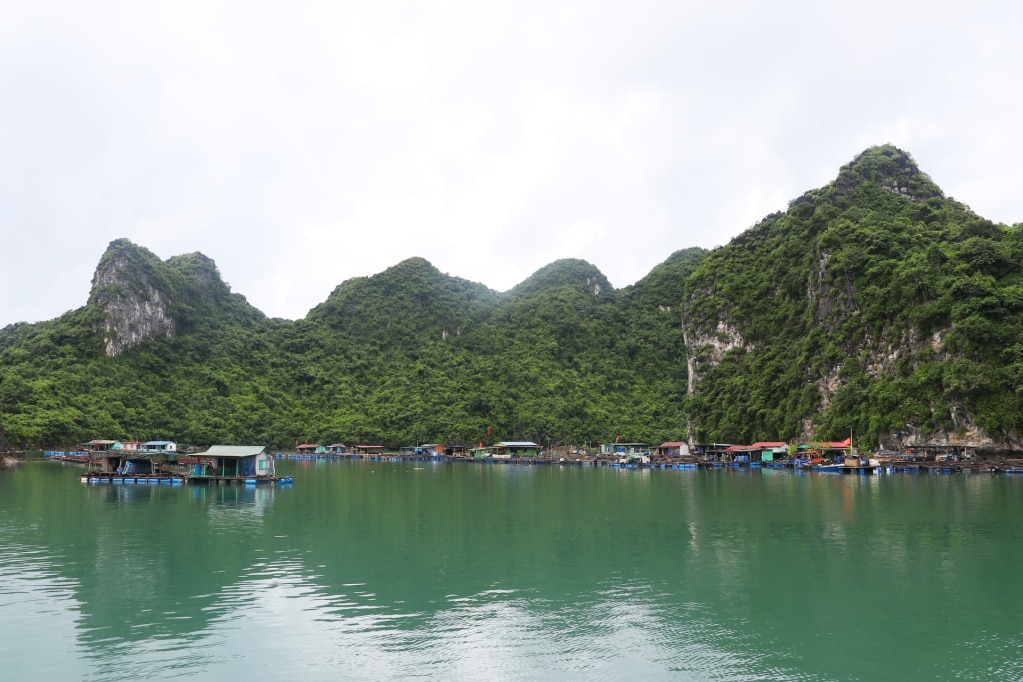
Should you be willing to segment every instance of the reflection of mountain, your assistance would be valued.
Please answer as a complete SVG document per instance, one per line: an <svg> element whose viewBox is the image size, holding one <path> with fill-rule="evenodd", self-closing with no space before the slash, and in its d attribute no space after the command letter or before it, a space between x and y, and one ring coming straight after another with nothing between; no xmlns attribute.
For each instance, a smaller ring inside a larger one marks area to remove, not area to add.
<svg viewBox="0 0 1023 682"><path fill-rule="evenodd" d="M157 677L172 664L207 675L231 664L231 677L251 673L254 679L269 656L314 667L317 676L331 663L371 678L402 677L424 664L466 669L474 655L488 654L476 664L491 677L515 677L499 665L528 654L556 666L565 652L611 664L667 662L686 672L701 659L728 671L770 671L788 679L792 662L814 656L792 633L869 633L891 642L904 635L876 618L885 602L901 599L923 623L947 624L945 590L979 606L978 614L1016 607L1019 600L982 576L1010 574L1023 558L1013 514L1018 505L1016 481L983 477L838 477L775 472L633 472L608 469L479 465L412 466L406 463L281 463L299 479L293 489L81 486L74 472L39 463L0 478L0 558L35 551L32 561L0 567L46 577L41 609L62 610L83 653L107 677ZM997 623L983 623L972 609L954 617L972 631L990 630L1012 642L1019 638ZM821 659L804 678L840 679L834 663ZM869 591L835 590L846 578L869 578ZM916 580L937 568L956 581ZM0 575L0 595L17 585ZM921 663L915 649L906 660Z"/></svg>
<svg viewBox="0 0 1023 682"><path fill-rule="evenodd" d="M80 605L79 638L95 658L103 659L105 650L119 643L159 640L170 646L175 637L190 641L206 628L213 615L209 610L226 587L251 567L266 560L259 545L265 516L272 509L275 490L269 487L105 485L83 486L72 473L43 463L19 470L16 484L4 490L5 508L17 508L20 501L42 519L37 530L27 525L4 539L4 544L16 540L19 531L44 546L43 555L61 557L53 568L74 582L73 590Z"/></svg>

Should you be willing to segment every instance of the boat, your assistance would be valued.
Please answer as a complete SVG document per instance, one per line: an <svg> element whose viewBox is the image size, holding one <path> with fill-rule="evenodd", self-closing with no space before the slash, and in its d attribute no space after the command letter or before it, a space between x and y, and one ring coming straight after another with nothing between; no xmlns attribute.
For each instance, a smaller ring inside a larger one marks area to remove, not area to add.
<svg viewBox="0 0 1023 682"><path fill-rule="evenodd" d="M861 458L853 456L845 457L843 462L835 464L818 464L813 466L812 470L819 473L848 473L871 474L879 475L885 472L885 467L882 467L877 459L868 459L865 465Z"/></svg>

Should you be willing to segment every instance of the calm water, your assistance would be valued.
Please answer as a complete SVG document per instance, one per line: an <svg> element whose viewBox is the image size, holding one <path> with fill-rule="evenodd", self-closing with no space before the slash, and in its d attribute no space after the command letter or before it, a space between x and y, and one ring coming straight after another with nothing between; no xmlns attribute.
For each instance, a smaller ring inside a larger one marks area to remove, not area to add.
<svg viewBox="0 0 1023 682"><path fill-rule="evenodd" d="M278 468L297 477L292 489L82 485L76 466L30 461L0 474L0 662L3 679L122 680L145 678L355 680L845 680L1023 679L1023 478L983 475L866 477L763 472L652 471L464 464L281 461Z"/></svg>

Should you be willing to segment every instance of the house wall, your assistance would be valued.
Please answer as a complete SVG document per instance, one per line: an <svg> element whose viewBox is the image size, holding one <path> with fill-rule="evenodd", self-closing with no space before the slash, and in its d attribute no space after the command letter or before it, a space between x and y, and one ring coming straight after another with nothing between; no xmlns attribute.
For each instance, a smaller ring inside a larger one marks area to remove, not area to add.
<svg viewBox="0 0 1023 682"><path fill-rule="evenodd" d="M256 457L256 471L257 475L274 475L274 458L268 453L264 453Z"/></svg>

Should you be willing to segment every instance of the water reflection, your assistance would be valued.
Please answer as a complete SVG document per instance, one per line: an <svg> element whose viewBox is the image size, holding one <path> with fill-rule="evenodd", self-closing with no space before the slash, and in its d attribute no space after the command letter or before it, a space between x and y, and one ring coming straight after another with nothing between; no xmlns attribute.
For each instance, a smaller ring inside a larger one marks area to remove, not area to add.
<svg viewBox="0 0 1023 682"><path fill-rule="evenodd" d="M269 657L289 675L309 680L343 679L547 679L657 679L669 674L672 679L743 679L752 668L758 670L758 679L800 679L799 675L771 663L767 654L741 644L742 635L721 627L704 607L689 603L681 613L663 605L663 597L644 585L618 585L594 592L578 603L554 605L534 591L493 589L466 596L450 595L444 606L428 613L405 611L375 603L375 595L364 591L333 593L330 587L302 574L304 564L293 559L251 567L247 578L225 588L208 610L215 615L190 648L205 655L183 663L211 676L262 674L257 661ZM261 652L255 659L246 648L257 646Z"/></svg>
<svg viewBox="0 0 1023 682"><path fill-rule="evenodd" d="M646 472L476 465L411 467L387 463L313 465L294 490L237 487L85 486L39 467L15 487L0 479L0 626L14 634L0 644L12 670L28 673L45 664L52 677L101 680L164 677L290 679L742 679L927 679L970 676L970 671L1020 672L1010 654L1020 643L1017 618L1023 597L988 578L1012 573L1023 558L1023 532L1013 520L1023 511L1023 482L988 478L796 476L785 472ZM959 631L979 634L965 643L933 634Z"/></svg>

